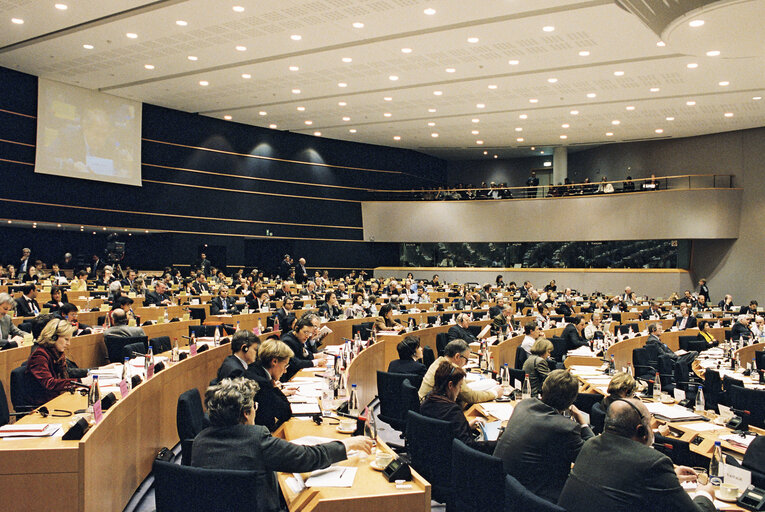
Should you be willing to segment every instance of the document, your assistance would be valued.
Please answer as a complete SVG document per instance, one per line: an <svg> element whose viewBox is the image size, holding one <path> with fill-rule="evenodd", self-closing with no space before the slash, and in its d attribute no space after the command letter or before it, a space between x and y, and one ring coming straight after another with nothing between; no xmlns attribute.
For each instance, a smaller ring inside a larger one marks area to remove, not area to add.
<svg viewBox="0 0 765 512"><path fill-rule="evenodd" d="M500 435L500 431L502 427L502 421L496 421L483 424L479 424L479 428L483 436L484 441L496 441Z"/></svg>
<svg viewBox="0 0 765 512"><path fill-rule="evenodd" d="M512 415L514 408L512 404L508 403L503 403L489 402L480 404L481 407L487 415L493 416L499 420L504 421L508 421Z"/></svg>
<svg viewBox="0 0 765 512"><path fill-rule="evenodd" d="M315 471L311 473L305 484L308 487L351 487L353 483L357 471L357 467L337 466L331 466L328 468Z"/></svg>
<svg viewBox="0 0 765 512"><path fill-rule="evenodd" d="M291 403L291 408L293 415L306 415L321 414L321 410L317 401L314 401L314 403Z"/></svg>
<svg viewBox="0 0 765 512"><path fill-rule="evenodd" d="M0 427L0 438L25 438L48 437L54 436L61 428L61 424L11 424Z"/></svg>

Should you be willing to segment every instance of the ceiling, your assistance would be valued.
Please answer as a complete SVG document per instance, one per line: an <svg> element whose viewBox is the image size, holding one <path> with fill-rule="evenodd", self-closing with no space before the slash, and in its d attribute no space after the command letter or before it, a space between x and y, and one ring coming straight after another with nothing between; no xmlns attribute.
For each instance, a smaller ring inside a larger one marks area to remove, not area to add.
<svg viewBox="0 0 765 512"><path fill-rule="evenodd" d="M674 21L662 34L665 44L642 20L609 0L477 0L230 0L90 1L54 0L0 0L0 66L140 101L248 124L331 138L413 149L449 160L528 156L561 145L577 148L622 141L681 137L765 126L765 86L765 35L758 20L765 19L764 1L715 1ZM690 27L693 20L705 20L704 26Z"/></svg>

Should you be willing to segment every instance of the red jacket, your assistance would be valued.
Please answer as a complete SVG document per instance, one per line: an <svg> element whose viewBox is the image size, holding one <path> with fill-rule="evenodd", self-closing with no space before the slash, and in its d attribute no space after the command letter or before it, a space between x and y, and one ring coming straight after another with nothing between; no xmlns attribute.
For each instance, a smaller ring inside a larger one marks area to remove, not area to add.
<svg viewBox="0 0 765 512"><path fill-rule="evenodd" d="M46 403L60 394L73 388L72 382L77 380L68 377L66 369L66 360L64 356L57 353L53 347L46 347L40 346L29 356L25 378L28 398L31 405L38 406Z"/></svg>

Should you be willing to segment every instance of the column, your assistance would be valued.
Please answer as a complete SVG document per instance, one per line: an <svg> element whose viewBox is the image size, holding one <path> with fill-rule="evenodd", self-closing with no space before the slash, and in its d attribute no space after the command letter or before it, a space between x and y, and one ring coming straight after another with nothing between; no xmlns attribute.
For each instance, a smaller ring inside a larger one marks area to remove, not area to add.
<svg viewBox="0 0 765 512"><path fill-rule="evenodd" d="M568 175L567 164L567 147L555 147L553 153L553 174L552 181L554 185L557 185L564 182Z"/></svg>

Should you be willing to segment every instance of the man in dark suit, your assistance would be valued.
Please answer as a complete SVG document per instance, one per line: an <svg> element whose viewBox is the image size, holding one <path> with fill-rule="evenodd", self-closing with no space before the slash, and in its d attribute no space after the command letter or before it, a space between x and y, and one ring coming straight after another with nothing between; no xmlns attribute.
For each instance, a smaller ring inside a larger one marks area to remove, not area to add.
<svg viewBox="0 0 765 512"><path fill-rule="evenodd" d="M308 272L305 266L307 261L303 258L300 258L297 265L295 269L295 279L296 283L301 284L305 284L308 280Z"/></svg>
<svg viewBox="0 0 765 512"><path fill-rule="evenodd" d="M459 313L456 318L456 324L450 327L447 334L449 342L455 339L462 339L468 344L479 341L478 339L468 328L470 320L468 315L464 313Z"/></svg>
<svg viewBox="0 0 765 512"><path fill-rule="evenodd" d="M565 317L563 318L569 318L574 316L574 299L566 299L564 303L560 304L556 309L556 313Z"/></svg>
<svg viewBox="0 0 765 512"><path fill-rule="evenodd" d="M145 297L144 304L146 306L156 305L157 306L165 306L170 305L172 301L167 291L167 286L164 281L156 280L154 286L154 291L147 292Z"/></svg>
<svg viewBox="0 0 765 512"><path fill-rule="evenodd" d="M196 279L192 286L195 295L210 294L209 286L206 281L206 277L203 272L199 272Z"/></svg>
<svg viewBox="0 0 765 512"><path fill-rule="evenodd" d="M238 310L235 299L234 299L228 295L230 289L224 285L219 287L218 292L218 296L212 298L210 304L210 311L211 315L228 314L238 314Z"/></svg>
<svg viewBox="0 0 765 512"><path fill-rule="evenodd" d="M579 315L572 317L572 322L566 325L561 336L564 340L566 344L566 351L574 350L579 347L589 345L583 333L585 325L584 317Z"/></svg>
<svg viewBox="0 0 765 512"><path fill-rule="evenodd" d="M526 186L530 188L526 188L526 196L529 198L533 198L537 196L537 188L539 184L539 178L536 177L535 171L532 171L530 175L526 181Z"/></svg>
<svg viewBox="0 0 765 512"><path fill-rule="evenodd" d="M267 312L270 302L270 295L266 289L259 289L254 292L253 295L254 296L250 303L250 308L259 311L261 311L264 307Z"/></svg>
<svg viewBox="0 0 765 512"><path fill-rule="evenodd" d="M749 306L744 306L740 309L739 314L743 315L746 314L754 316L758 316L757 308L759 303L755 300L751 300L749 304Z"/></svg>
<svg viewBox="0 0 765 512"><path fill-rule="evenodd" d="M17 271L17 276L23 279L28 273L30 268L33 266L33 262L31 258L31 250L28 248L22 248L22 254Z"/></svg>
<svg viewBox="0 0 765 512"><path fill-rule="evenodd" d="M651 415L639 399L617 399L608 408L603 434L588 440L582 448L558 501L570 512L688 512L710 512L716 510L711 499L711 485L697 486L697 495L693 500L680 485L680 481L695 481L695 471L683 466L673 467L672 461L660 452L651 448L654 438L650 422Z"/></svg>
<svg viewBox="0 0 765 512"><path fill-rule="evenodd" d="M659 320L661 317L661 312L659 306L657 302L652 302L649 308L645 309L641 312L641 320Z"/></svg>
<svg viewBox="0 0 765 512"><path fill-rule="evenodd" d="M292 266L292 261L289 255L285 254L284 258L280 264L279 271L279 276L283 279L287 279L290 274L290 270Z"/></svg>
<svg viewBox="0 0 765 512"><path fill-rule="evenodd" d="M16 299L16 315L22 317L33 317L38 315L40 311L40 306L36 300L37 292L36 286L33 284L28 284L22 287L22 296Z"/></svg>
<svg viewBox="0 0 765 512"><path fill-rule="evenodd" d="M737 317L737 321L731 328L731 340L737 341L740 340L749 340L753 338L753 334L749 327L750 320L748 316L742 314Z"/></svg>
<svg viewBox="0 0 765 512"><path fill-rule="evenodd" d="M683 307L681 310L681 316L675 318L673 326L675 326L680 330L684 330L688 329L695 328L697 324L697 320L691 313L690 307Z"/></svg>
<svg viewBox="0 0 765 512"><path fill-rule="evenodd" d="M568 476L571 465L576 459L585 441L594 436L583 413L573 405L578 393L579 382L568 370L553 370L542 384L541 400L537 398L526 399L517 404L504 432L498 441L494 456L502 459L505 471L517 479L532 492L556 504ZM571 418L562 416L565 411L570 412Z"/></svg>
<svg viewBox="0 0 765 512"><path fill-rule="evenodd" d="M292 295L290 291L290 285L288 282L284 282L279 290L274 293L274 300L282 300L286 297L291 297Z"/></svg>
<svg viewBox="0 0 765 512"><path fill-rule="evenodd" d="M314 328L310 319L305 316L298 320L293 330L286 333L281 336L281 340L293 351L294 355L290 360L288 369L280 379L284 382L289 381L299 370L316 366L322 366L326 364L325 359L321 358L315 357L313 352L306 346L306 342L314 333Z"/></svg>
<svg viewBox="0 0 765 512"><path fill-rule="evenodd" d="M706 279L704 278L703 278L699 280L699 296L704 296L707 303L709 303L711 299L710 297L709 290Z"/></svg>
<svg viewBox="0 0 765 512"><path fill-rule="evenodd" d="M685 360L689 366L698 355L697 351L691 351L681 356L679 356L672 351L659 337L661 333L661 325L658 323L653 323L648 325L649 336L646 341L646 345L655 345L657 348L660 356L666 356L674 361Z"/></svg>
<svg viewBox="0 0 765 512"><path fill-rule="evenodd" d="M129 290L134 288L135 281L137 277L136 271L132 269L128 270L125 278L121 280L121 284L123 288Z"/></svg>
<svg viewBox="0 0 765 512"><path fill-rule="evenodd" d="M504 330L509 327L512 329L513 322L512 319L512 306L508 305L505 305L501 313L492 319L492 326L491 330L494 332L498 332L500 329Z"/></svg>
<svg viewBox="0 0 765 512"><path fill-rule="evenodd" d="M209 276L211 273L211 263L206 257L206 253L201 253L199 262L197 263L197 267L200 272L206 276Z"/></svg>
<svg viewBox="0 0 765 512"><path fill-rule="evenodd" d="M231 347L232 354L225 358L217 372L217 382L227 378L234 378L242 376L254 362L257 356L260 343L260 339L252 332L245 330L239 330L232 336Z"/></svg>
<svg viewBox="0 0 765 512"><path fill-rule="evenodd" d="M275 312L275 316L278 318L279 324L283 330L289 330L287 326L287 320L289 316L294 316L293 307L294 309L294 299L290 298L285 298L281 307Z"/></svg>
<svg viewBox="0 0 765 512"><path fill-rule="evenodd" d="M5 346L10 340L18 343L22 341L24 335L28 333L19 329L12 321L11 316L7 313L11 311L15 302L13 298L8 293L2 292L0 295L0 346Z"/></svg>
<svg viewBox="0 0 765 512"><path fill-rule="evenodd" d="M103 269L105 267L105 263L100 259L98 255L94 254L92 257L92 262L90 266L90 271L89 278L94 279L98 278L99 274Z"/></svg>

